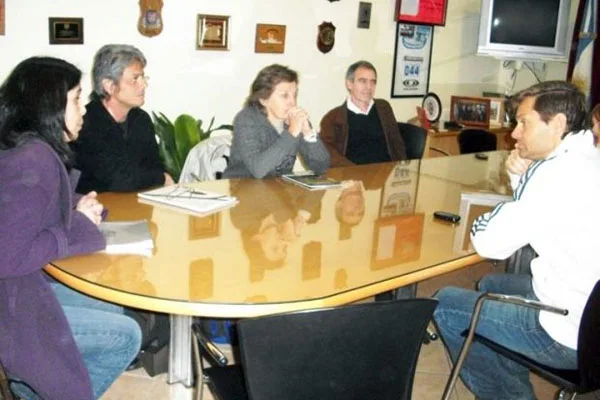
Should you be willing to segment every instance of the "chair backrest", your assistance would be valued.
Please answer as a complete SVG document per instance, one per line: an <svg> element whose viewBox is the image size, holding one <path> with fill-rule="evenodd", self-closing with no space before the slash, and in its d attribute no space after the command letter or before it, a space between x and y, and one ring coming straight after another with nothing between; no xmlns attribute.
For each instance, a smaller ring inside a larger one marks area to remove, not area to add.
<svg viewBox="0 0 600 400"><path fill-rule="evenodd" d="M464 129L459 133L458 138L460 153L462 154L475 153L489 151L493 151L497 149L497 139L495 135L485 130L479 129Z"/></svg>
<svg viewBox="0 0 600 400"><path fill-rule="evenodd" d="M348 399L410 399L415 369L424 333L438 301L433 299L411 299L397 301L368 303L342 307L282 314L239 321L238 328L241 356L249 398L262 400Z"/></svg>
<svg viewBox="0 0 600 400"><path fill-rule="evenodd" d="M578 346L578 359L581 378L581 385L586 391L590 391L600 389L600 281L598 281L594 287L584 309L579 329Z"/></svg>
<svg viewBox="0 0 600 400"><path fill-rule="evenodd" d="M404 142L408 160L423 158L424 151L426 146L427 132L424 128L407 123L398 122L397 125L402 138Z"/></svg>
<svg viewBox="0 0 600 400"><path fill-rule="evenodd" d="M218 179L227 166L229 157L232 138L232 134L223 134L225 135L212 136L195 145L189 152L187 156L179 179L179 183L188 183L198 181L213 180Z"/></svg>

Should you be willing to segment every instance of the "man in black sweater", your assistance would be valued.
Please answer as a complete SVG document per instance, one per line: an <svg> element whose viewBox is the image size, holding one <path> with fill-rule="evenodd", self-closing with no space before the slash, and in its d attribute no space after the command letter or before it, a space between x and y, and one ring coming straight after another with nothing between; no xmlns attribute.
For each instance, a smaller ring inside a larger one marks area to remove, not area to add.
<svg viewBox="0 0 600 400"><path fill-rule="evenodd" d="M78 193L86 193L93 190L99 192L109 191L124 192L141 190L155 186L173 184L173 179L166 173L160 158L153 125L149 115L139 108L144 104L147 78L144 74L146 60L141 51L130 45L112 45L104 45L95 56L92 74L93 78L93 91L90 102L86 106L83 126L79 138L72 146L76 156L76 168L81 170L82 175L77 188Z"/></svg>

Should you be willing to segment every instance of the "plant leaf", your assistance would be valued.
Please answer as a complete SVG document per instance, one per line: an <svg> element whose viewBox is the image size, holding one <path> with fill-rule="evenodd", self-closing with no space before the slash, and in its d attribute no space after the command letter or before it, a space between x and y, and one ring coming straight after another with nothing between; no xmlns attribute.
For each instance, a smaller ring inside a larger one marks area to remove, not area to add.
<svg viewBox="0 0 600 400"><path fill-rule="evenodd" d="M196 145L201 139L197 123L194 117L187 114L182 114L174 121L175 135L175 140L177 152L180 160L182 160L182 168L186 157L192 147Z"/></svg>

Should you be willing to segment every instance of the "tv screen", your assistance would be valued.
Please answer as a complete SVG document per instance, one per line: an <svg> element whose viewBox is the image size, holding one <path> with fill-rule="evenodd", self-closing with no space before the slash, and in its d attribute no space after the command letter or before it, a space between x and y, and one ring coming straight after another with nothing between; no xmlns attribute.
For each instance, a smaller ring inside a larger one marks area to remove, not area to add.
<svg viewBox="0 0 600 400"><path fill-rule="evenodd" d="M566 60L567 54L567 35L570 0L482 0L478 44L478 54L495 56L499 58L514 59L543 59Z"/></svg>

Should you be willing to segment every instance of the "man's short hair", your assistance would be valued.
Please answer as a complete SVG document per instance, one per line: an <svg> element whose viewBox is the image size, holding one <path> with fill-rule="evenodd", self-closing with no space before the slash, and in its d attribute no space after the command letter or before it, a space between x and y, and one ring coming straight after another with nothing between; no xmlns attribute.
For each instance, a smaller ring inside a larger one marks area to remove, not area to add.
<svg viewBox="0 0 600 400"><path fill-rule="evenodd" d="M374 72L376 77L377 77L377 73L376 69L373 64L365 60L360 60L350 65L347 70L346 75L346 80L349 81L353 81L354 79L355 73L357 69L362 68L368 69L373 71Z"/></svg>
<svg viewBox="0 0 600 400"><path fill-rule="evenodd" d="M108 79L118 85L125 69L133 63L138 62L145 68L147 62L145 57L141 51L135 47L130 45L116 44L108 44L99 49L94 58L92 70L93 90L93 94L99 98L104 99L110 96L105 90L102 83L104 79Z"/></svg>
<svg viewBox="0 0 600 400"><path fill-rule="evenodd" d="M518 107L527 97L535 97L533 108L540 116L541 120L546 123L556 115L562 112L566 117L566 133L583 129L586 123L586 103L584 94L574 85L565 81L548 81L539 83L521 91L514 96L511 100L514 106L513 109L516 111Z"/></svg>

